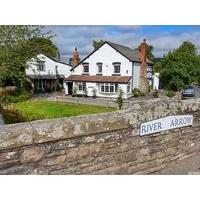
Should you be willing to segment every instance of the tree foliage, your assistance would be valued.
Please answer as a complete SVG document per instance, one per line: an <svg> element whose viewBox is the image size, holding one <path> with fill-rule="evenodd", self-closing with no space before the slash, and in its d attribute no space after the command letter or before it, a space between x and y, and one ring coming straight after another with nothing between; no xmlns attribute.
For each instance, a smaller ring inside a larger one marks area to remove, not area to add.
<svg viewBox="0 0 200 200"><path fill-rule="evenodd" d="M57 49L50 40L51 36L50 33L44 32L41 26L31 26L27 25L23 26L17 26L13 25L9 26L3 24L0 28L0 87L4 87L7 85L13 85L17 86L17 88L21 90L25 87L26 78L25 74L25 70L27 66L27 61L34 57L39 53L44 53L48 55L55 56Z"/></svg>
<svg viewBox="0 0 200 200"><path fill-rule="evenodd" d="M100 41L94 40L92 45L95 50L105 42L104 40L98 40Z"/></svg>
<svg viewBox="0 0 200 200"><path fill-rule="evenodd" d="M176 91L177 91L183 88L187 85L197 81L198 78L200 74L200 58L197 54L196 50L195 45L188 41L186 41L182 43L180 47L172 51L171 51L158 62L155 66L156 70L160 72L160 76L161 82L164 88L169 89Z"/></svg>

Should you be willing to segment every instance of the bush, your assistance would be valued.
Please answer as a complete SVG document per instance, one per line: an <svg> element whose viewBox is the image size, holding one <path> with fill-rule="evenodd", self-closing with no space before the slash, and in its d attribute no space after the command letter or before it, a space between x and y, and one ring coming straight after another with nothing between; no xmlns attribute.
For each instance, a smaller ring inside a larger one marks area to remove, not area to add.
<svg viewBox="0 0 200 200"><path fill-rule="evenodd" d="M123 105L123 97L122 99L123 94L123 90L121 88L119 91L119 95L116 102L118 105L119 110L121 110L121 109Z"/></svg>
<svg viewBox="0 0 200 200"><path fill-rule="evenodd" d="M15 103L22 102L28 100L31 96L31 94L27 93L28 94L24 94L17 96L12 96L10 95L6 96L2 96L0 99L0 104L4 104L6 105L11 103Z"/></svg>
<svg viewBox="0 0 200 200"><path fill-rule="evenodd" d="M92 90L93 96L93 98L96 98L96 94L97 90L95 88Z"/></svg>
<svg viewBox="0 0 200 200"><path fill-rule="evenodd" d="M153 92L153 96L154 98L158 98L159 97L159 93L158 90L154 90Z"/></svg>
<svg viewBox="0 0 200 200"><path fill-rule="evenodd" d="M88 96L88 92L86 86L84 89L84 97L87 97Z"/></svg>
<svg viewBox="0 0 200 200"><path fill-rule="evenodd" d="M175 96L175 92L171 90L167 90L165 93L166 96L171 97Z"/></svg>
<svg viewBox="0 0 200 200"><path fill-rule="evenodd" d="M76 97L77 95L77 88L75 87L73 87L72 94L73 97Z"/></svg>
<svg viewBox="0 0 200 200"><path fill-rule="evenodd" d="M134 97L137 97L135 98L144 96L146 95L137 88L133 88L135 89L132 91Z"/></svg>

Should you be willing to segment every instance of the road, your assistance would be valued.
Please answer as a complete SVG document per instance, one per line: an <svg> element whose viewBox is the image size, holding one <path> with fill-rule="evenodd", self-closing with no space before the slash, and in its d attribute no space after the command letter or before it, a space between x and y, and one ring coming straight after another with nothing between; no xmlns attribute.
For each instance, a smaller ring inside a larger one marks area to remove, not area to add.
<svg viewBox="0 0 200 200"><path fill-rule="evenodd" d="M195 85L194 87L195 89L195 98L200 98L200 87L199 87Z"/></svg>

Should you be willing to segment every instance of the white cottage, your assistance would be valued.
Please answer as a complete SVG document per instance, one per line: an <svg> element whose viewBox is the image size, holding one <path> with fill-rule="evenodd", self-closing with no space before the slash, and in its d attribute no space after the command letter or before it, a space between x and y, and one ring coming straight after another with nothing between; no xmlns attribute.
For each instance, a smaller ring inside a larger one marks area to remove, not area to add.
<svg viewBox="0 0 200 200"><path fill-rule="evenodd" d="M31 80L34 86L35 91L55 91L55 86L58 83L63 86L65 86L64 81L64 79L70 76L72 66L43 54L39 54L28 63L29 67L26 69L26 73L27 77Z"/></svg>
<svg viewBox="0 0 200 200"><path fill-rule="evenodd" d="M82 95L87 91L87 96L93 96L94 90L96 90L96 97L110 97L117 98L119 89L123 89L123 98L127 99L132 96L132 91L135 87L145 92L148 88L148 84L152 84L152 63L147 57L147 45L145 39L141 46L140 51L121 45L106 41L100 46L80 62L76 64L76 59L80 57L77 56L77 49L75 49L74 56L75 66L71 69L72 73L66 80L65 95L72 94L72 88L77 88L77 95Z"/></svg>

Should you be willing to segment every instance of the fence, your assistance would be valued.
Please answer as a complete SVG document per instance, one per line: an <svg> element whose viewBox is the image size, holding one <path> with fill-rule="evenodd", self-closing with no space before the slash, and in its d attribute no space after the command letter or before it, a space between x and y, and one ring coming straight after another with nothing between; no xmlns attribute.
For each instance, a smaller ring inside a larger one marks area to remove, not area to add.
<svg viewBox="0 0 200 200"><path fill-rule="evenodd" d="M61 96L56 96L55 101L57 102L55 103L62 102L78 104L86 104L97 105L109 107L117 107L116 99L97 98L92 98L86 97L88 98L80 97L73 97L69 96L71 97ZM131 101L124 100L123 103L124 103L124 107L127 107L131 105Z"/></svg>

